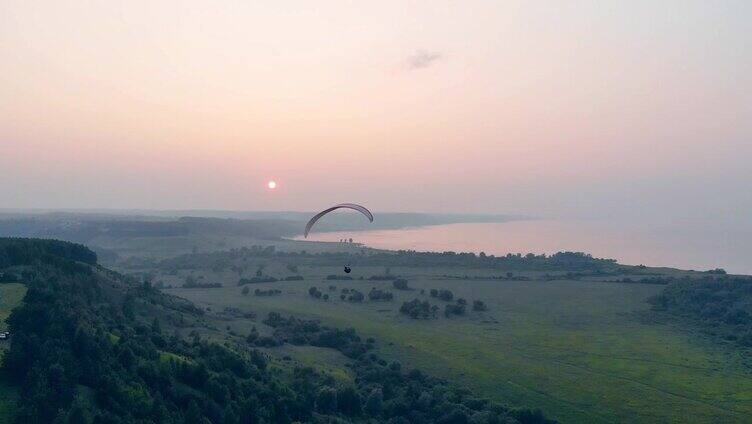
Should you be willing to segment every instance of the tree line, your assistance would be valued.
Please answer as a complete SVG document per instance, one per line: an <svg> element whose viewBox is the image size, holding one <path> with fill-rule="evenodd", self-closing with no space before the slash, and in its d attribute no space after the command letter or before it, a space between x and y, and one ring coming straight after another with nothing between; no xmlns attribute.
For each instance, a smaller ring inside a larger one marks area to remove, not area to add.
<svg viewBox="0 0 752 424"><path fill-rule="evenodd" d="M685 277L666 281L662 292L648 300L655 310L699 324L730 341L734 341L745 347L752 347L752 277L728 276L718 273L712 273L700 278L693 278Z"/></svg>

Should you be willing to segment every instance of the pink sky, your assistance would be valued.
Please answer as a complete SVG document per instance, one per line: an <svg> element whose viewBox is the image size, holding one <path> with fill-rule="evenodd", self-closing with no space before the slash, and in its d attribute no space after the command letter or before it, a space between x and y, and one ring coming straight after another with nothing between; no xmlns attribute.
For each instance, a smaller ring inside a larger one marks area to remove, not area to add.
<svg viewBox="0 0 752 424"><path fill-rule="evenodd" d="M752 12L748 2L566 2L439 2L435 1L203 2L42 2L6 0L0 3L0 148L0 208L182 208L311 210L335 201L361 201L378 210L482 212L577 215L605 215L629 211L741 218L752 213L752 76L752 40L748 27ZM270 178L280 183L276 192L265 189Z"/></svg>

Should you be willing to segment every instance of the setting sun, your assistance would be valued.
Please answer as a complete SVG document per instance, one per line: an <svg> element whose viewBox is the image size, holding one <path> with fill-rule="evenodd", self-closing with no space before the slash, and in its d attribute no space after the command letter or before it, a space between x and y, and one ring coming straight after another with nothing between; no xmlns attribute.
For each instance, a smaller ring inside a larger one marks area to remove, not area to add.
<svg viewBox="0 0 752 424"><path fill-rule="evenodd" d="M270 189L275 189L277 187L277 183L276 182L272 180L267 183L267 187Z"/></svg>

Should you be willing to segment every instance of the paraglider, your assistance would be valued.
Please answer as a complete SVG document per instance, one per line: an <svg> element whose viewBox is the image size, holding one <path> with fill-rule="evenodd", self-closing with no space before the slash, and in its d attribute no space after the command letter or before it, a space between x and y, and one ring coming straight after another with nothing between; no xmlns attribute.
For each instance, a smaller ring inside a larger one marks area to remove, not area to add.
<svg viewBox="0 0 752 424"><path fill-rule="evenodd" d="M322 211L317 214L310 219L305 227L304 236L306 239L314 224L322 217L332 211L343 208L351 209L360 212L367 217L370 222L373 222L374 218L372 213L368 209L363 206L357 204L349 203L342 203L329 208Z"/></svg>
<svg viewBox="0 0 752 424"><path fill-rule="evenodd" d="M372 213L368 209L363 206L357 204L349 203L343 203L331 207L320 212L311 218L306 225L304 232L304 237L307 238L308 234L315 223L322 217L332 211L343 208L350 209L357 211L365 215L367 219L371 222L373 222L374 218ZM344 266L344 272L349 274L351 271L349 264Z"/></svg>

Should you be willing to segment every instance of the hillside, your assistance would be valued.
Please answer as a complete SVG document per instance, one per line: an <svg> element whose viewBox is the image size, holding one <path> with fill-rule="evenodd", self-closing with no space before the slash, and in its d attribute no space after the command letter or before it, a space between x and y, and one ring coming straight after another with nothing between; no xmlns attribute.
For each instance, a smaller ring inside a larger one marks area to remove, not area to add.
<svg viewBox="0 0 752 424"><path fill-rule="evenodd" d="M524 410L512 410L478 398L443 381L414 370L402 370L400 364L380 359L376 340L363 340L352 330L342 331L312 322L270 314L264 323L284 330L285 338L277 337L277 342L328 349L343 357L355 379L342 380L299 362L280 359L255 347L252 339L215 327L216 319L186 300L160 293L148 283L134 281L97 265L95 254L82 246L51 240L0 239L0 262L4 275L22 276L28 288L23 304L14 310L8 320L14 338L2 364L11 381L20 386L21 395L15 421L27 423L65 422L74 423L153 422L208 423L273 422L432 422L545 422L541 415Z"/></svg>

